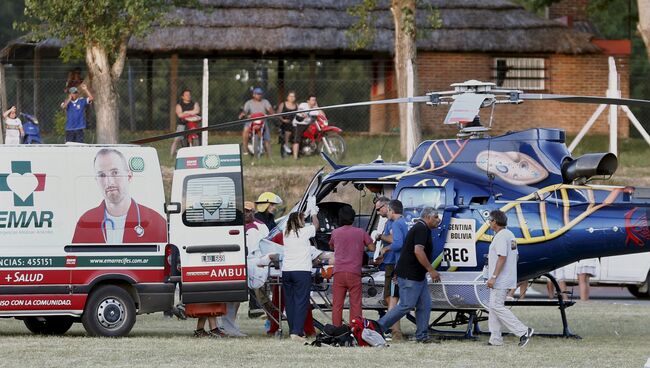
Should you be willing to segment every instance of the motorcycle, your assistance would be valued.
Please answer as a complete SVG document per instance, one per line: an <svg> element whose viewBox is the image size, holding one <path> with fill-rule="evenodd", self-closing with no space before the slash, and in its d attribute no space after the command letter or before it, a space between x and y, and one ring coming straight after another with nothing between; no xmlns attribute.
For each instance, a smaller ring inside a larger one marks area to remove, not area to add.
<svg viewBox="0 0 650 368"><path fill-rule="evenodd" d="M183 137L182 143L182 147L198 146L201 145L199 133L189 133ZM194 129L200 127L201 120L201 116L197 115L189 115L181 120L185 121L187 131L188 130Z"/></svg>
<svg viewBox="0 0 650 368"><path fill-rule="evenodd" d="M316 116L311 116L311 122L308 127L304 132L300 140L299 153L301 155L307 156L322 152L326 153L327 155L336 160L340 160L344 158L346 150L346 145L345 141L341 135L342 129L334 126L330 126L326 115L322 112L318 112Z"/></svg>
<svg viewBox="0 0 650 368"><path fill-rule="evenodd" d="M23 126L24 135L22 143L25 144L43 144L41 137L39 123L37 119L33 116L29 114L21 113L20 115L23 119L22 127Z"/></svg>
<svg viewBox="0 0 650 368"><path fill-rule="evenodd" d="M264 142L264 132L266 128L267 130L265 115L262 113L254 113L250 115L250 118L258 118L260 119L253 120L250 127L249 132L248 146L247 148L249 153L253 155L257 158L261 157L261 155L265 153Z"/></svg>

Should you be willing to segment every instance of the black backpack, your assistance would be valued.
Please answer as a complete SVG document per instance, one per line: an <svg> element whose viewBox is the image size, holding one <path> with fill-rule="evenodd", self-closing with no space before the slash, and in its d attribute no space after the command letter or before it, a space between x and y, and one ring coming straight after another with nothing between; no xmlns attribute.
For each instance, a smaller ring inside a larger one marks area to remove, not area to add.
<svg viewBox="0 0 650 368"><path fill-rule="evenodd" d="M349 326L345 325L339 326L328 324L323 327L322 332L317 335L315 340L310 345L320 347L326 345L338 347L352 347L357 345L356 341Z"/></svg>

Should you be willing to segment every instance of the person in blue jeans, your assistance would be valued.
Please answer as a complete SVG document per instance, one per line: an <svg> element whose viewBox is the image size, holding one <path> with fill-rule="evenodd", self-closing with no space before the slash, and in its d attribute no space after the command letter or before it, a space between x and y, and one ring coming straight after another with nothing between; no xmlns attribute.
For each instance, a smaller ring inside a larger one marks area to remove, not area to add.
<svg viewBox="0 0 650 368"><path fill-rule="evenodd" d="M433 243L431 230L439 225L440 219L437 212L432 207L425 207L413 226L408 232L404 241L399 259L395 270L397 277L399 289L399 301L396 307L387 312L378 322L382 332L386 330L408 313L415 308L416 312L416 340L420 343L426 343L439 342L430 338L428 332L431 308L431 300L426 275L429 274L433 282L440 282L440 274L432 267L433 255Z"/></svg>
<svg viewBox="0 0 650 368"><path fill-rule="evenodd" d="M287 223L283 241L284 245L284 251L282 267L282 286L284 294L287 319L289 326L291 339L296 341L305 342L303 327L309 310L309 299L311 288L311 270L312 266L310 238L314 237L319 224L317 216L318 209L313 198L313 205L308 205L308 211L311 215L312 224L305 224L305 215L301 212L290 213Z"/></svg>

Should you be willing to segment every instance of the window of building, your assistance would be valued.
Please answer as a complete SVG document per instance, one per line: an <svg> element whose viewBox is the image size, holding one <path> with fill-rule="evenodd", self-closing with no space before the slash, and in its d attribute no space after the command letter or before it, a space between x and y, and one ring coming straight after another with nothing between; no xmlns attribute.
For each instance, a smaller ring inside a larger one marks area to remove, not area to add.
<svg viewBox="0 0 650 368"><path fill-rule="evenodd" d="M545 58L518 58L514 57L510 58L495 58L492 70L492 78L498 87L527 90L544 90L546 77Z"/></svg>

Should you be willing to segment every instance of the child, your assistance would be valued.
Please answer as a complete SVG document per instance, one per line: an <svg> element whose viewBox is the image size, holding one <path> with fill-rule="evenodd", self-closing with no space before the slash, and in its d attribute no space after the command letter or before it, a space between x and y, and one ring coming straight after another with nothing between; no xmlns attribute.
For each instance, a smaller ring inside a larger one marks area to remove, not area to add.
<svg viewBox="0 0 650 368"><path fill-rule="evenodd" d="M222 337L226 337L226 335L217 325L217 321L216 317L199 317L197 321L197 328L194 332L194 337L212 337L217 338ZM208 321L210 330L206 332L204 328L206 320Z"/></svg>
<svg viewBox="0 0 650 368"><path fill-rule="evenodd" d="M21 140L24 135L24 131L23 129L21 120L17 118L16 108L17 107L13 106L2 114L5 119L5 130L6 128L5 144L17 145L21 143Z"/></svg>

